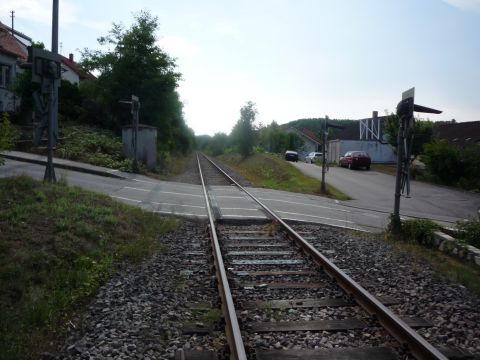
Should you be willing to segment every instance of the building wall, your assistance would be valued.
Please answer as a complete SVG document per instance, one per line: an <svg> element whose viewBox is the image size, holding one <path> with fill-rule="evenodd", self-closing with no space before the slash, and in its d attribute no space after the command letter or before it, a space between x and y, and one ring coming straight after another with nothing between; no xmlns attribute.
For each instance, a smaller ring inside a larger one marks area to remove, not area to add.
<svg viewBox="0 0 480 360"><path fill-rule="evenodd" d="M137 160L150 169L154 168L156 165L156 157L157 129L150 126L140 125L138 126L137 143ZM123 152L126 157L133 159L134 157L134 150L132 141L133 139L133 129L130 125L122 129Z"/></svg>
<svg viewBox="0 0 480 360"><path fill-rule="evenodd" d="M76 72L72 71L69 67L62 64L62 74L61 76L63 80L66 80L73 84L78 85L80 81L79 76Z"/></svg>
<svg viewBox="0 0 480 360"><path fill-rule="evenodd" d="M15 58L9 56L5 54L0 54L0 111L14 111L14 98L13 94L9 89L15 80L16 62Z"/></svg>
<svg viewBox="0 0 480 360"><path fill-rule="evenodd" d="M339 159L348 151L358 150L359 151L366 151L370 156L373 163L396 163L396 157L390 144L383 144L377 141L347 140L333 140L328 142L328 161L338 163Z"/></svg>
<svg viewBox="0 0 480 360"><path fill-rule="evenodd" d="M316 152L319 151L319 144L316 142L307 137L301 132L294 128L290 128L286 131L288 132L292 132L300 136L304 142L304 144L301 148L295 149L287 149L289 150L293 150L298 152L299 158L300 160L304 160L306 155L307 155L312 152Z"/></svg>

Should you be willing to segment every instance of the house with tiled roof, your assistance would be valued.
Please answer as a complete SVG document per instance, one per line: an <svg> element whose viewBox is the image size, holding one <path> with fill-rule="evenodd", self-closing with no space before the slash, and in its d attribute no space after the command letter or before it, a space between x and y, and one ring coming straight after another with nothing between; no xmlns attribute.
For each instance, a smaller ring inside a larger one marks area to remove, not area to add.
<svg viewBox="0 0 480 360"><path fill-rule="evenodd" d="M314 152L321 151L321 140L315 133L308 129L302 128L301 129L294 127L290 127L288 128L284 128L287 132L291 132L297 134L304 142L303 146L299 149L290 149L297 151L300 159L304 159L306 155L310 153L310 152Z"/></svg>
<svg viewBox="0 0 480 360"><path fill-rule="evenodd" d="M448 141L450 145L455 145L461 147L465 147L471 145L476 145L480 146L480 121L473 121L469 122L456 123L455 122L443 124L439 124L434 126L434 135L439 139L444 139Z"/></svg>
<svg viewBox="0 0 480 360"><path fill-rule="evenodd" d="M90 73L83 71L74 60L74 54L70 53L68 58L61 55L62 79L68 81L73 84L77 85L81 82L85 80L92 80L96 79L95 76Z"/></svg>
<svg viewBox="0 0 480 360"><path fill-rule="evenodd" d="M5 111L15 111L19 104L19 99L15 97L11 89L17 73L21 72L19 65L27 60L28 56L27 46L31 43L31 39L28 37L12 29L0 22L0 112Z"/></svg>

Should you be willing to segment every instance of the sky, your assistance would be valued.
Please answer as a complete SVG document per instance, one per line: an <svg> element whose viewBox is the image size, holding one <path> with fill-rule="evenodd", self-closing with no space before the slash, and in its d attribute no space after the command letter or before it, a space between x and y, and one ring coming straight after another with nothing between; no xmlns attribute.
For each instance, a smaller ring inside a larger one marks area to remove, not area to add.
<svg viewBox="0 0 480 360"><path fill-rule="evenodd" d="M415 86L415 103L444 111L439 115L416 114L434 121L455 119L459 122L480 120L480 0L201 0L100 0L60 0L59 47L63 55L74 54L76 60L80 60L80 49L101 49L96 38L107 34L113 23L121 23L128 27L134 20L133 14L146 9L159 20L158 43L170 55L176 59L177 68L183 78L178 87L187 124L198 135L229 132L240 117L240 108L248 101L256 102L258 112L257 122L266 125L274 120L280 124L302 118L328 117L335 119L358 119L370 117L374 109L381 115L394 111L403 91ZM15 29L50 47L52 0L0 0L0 22L11 25L10 11L15 10Z"/></svg>

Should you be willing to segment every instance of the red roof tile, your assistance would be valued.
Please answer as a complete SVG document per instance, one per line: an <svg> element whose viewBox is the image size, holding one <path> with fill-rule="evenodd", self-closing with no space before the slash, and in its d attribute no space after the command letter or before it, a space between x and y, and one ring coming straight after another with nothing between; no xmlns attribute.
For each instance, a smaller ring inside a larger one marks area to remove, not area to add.
<svg viewBox="0 0 480 360"><path fill-rule="evenodd" d="M313 132L309 130L304 128L305 129L301 129L300 131L303 135L317 143L321 143L321 141Z"/></svg>
<svg viewBox="0 0 480 360"><path fill-rule="evenodd" d="M61 60L61 64L62 63L68 67L79 76L80 80L92 80L97 78L92 74L88 72L83 71L78 65L78 64L69 58L65 57L62 55L60 55Z"/></svg>
<svg viewBox="0 0 480 360"><path fill-rule="evenodd" d="M2 23L0 21L0 51L7 53L14 56L19 60L26 61L28 57L28 54L24 48L22 47L11 33L11 30Z"/></svg>

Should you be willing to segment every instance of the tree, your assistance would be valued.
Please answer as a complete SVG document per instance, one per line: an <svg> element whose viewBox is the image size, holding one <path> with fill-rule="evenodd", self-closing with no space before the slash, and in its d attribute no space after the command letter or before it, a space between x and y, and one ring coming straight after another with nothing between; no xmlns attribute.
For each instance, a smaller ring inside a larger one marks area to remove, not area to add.
<svg viewBox="0 0 480 360"><path fill-rule="evenodd" d="M217 156L223 154L228 146L229 139L226 133L216 133L211 139L209 144L207 148L209 152L210 153L214 156Z"/></svg>
<svg viewBox="0 0 480 360"><path fill-rule="evenodd" d="M433 139L433 122L426 120L422 120L416 119L413 125L410 130L410 134L413 135L413 140L412 145L411 154L415 156L421 154L425 144L430 143ZM388 142L395 148L397 147L397 140L399 127L400 125L398 115L392 114L387 117L383 132L387 134L388 138Z"/></svg>
<svg viewBox="0 0 480 360"><path fill-rule="evenodd" d="M143 11L135 15L135 22L130 28L125 30L122 25L114 24L108 35L98 39L99 44L109 49L105 51L83 49L81 66L88 71L96 71L100 74L97 80L87 85L89 97L85 103L94 106L101 114L102 125L118 132L122 125L131 123L131 116L127 105L118 103L122 100L129 100L132 94L138 96L141 102L140 117L141 122L159 128L158 143L159 150L184 150L192 146L184 146L183 142L192 140L184 121L182 107L176 88L181 78L181 74L175 71L176 66L175 61L160 48L157 44L156 32L159 26L158 19L147 12Z"/></svg>
<svg viewBox="0 0 480 360"><path fill-rule="evenodd" d="M233 144L237 147L237 149L244 158L252 153L253 146L255 143L255 133L254 129L253 124L258 113L255 103L248 101L240 110L240 118L235 125L230 135L232 139Z"/></svg>
<svg viewBox="0 0 480 360"><path fill-rule="evenodd" d="M258 133L258 142L260 147L269 152L276 153L281 153L286 150L287 135L274 120L269 126L259 128Z"/></svg>

